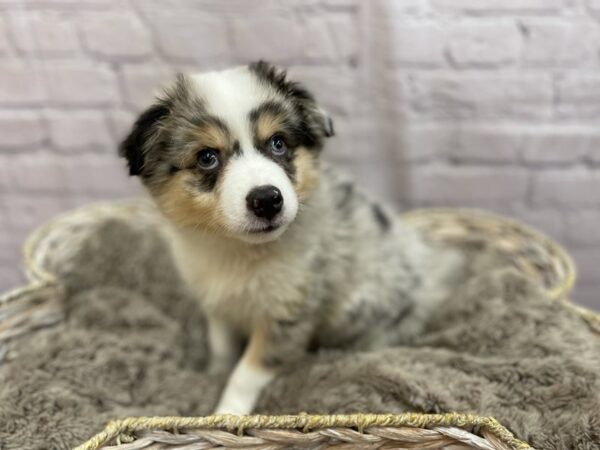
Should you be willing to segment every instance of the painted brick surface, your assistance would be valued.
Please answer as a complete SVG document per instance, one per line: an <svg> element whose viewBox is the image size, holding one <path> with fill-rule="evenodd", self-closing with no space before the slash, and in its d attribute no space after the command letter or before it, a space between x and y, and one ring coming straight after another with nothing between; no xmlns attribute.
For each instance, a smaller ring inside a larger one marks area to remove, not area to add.
<svg viewBox="0 0 600 450"><path fill-rule="evenodd" d="M600 310L600 173L600 0L285 0L130 0L0 0L0 289L5 289L19 281L18 244L32 228L63 210L97 200L127 197L141 193L136 180L128 179L123 162L116 157L116 147L136 116L175 72L223 67L262 58L283 64L311 88L334 119L338 135L331 140L325 157L351 172L376 195L402 208L445 205L487 208L519 218L547 232L570 249L581 266L581 283L574 298Z"/></svg>

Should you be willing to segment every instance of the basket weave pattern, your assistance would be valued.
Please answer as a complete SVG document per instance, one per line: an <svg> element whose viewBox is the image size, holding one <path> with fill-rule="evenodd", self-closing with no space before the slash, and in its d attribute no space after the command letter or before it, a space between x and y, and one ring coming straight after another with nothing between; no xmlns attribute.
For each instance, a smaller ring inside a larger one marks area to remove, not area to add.
<svg viewBox="0 0 600 450"><path fill-rule="evenodd" d="M167 417L145 418L131 418L110 423L105 430L75 450L113 449L122 450L159 449L163 450L222 449L280 449L301 448L320 449L325 448L348 449L366 448L371 449L466 449L489 450L531 449L528 444L517 439L494 419L472 415L450 414L431 415L409 413L383 415L365 414L321 416L304 414L293 416L247 416L219 415L197 418ZM481 437L470 431L478 429Z"/></svg>
<svg viewBox="0 0 600 450"><path fill-rule="evenodd" d="M405 449L469 449L488 450L529 449L530 445L517 439L493 418L451 413L436 415L408 413L379 415L367 414L321 416L302 414L294 416L235 416L130 418L110 423L105 430L77 448L77 450L115 449L122 450L159 449L165 450L234 449L334 448ZM92 233L93 225L108 218L120 217L141 227L156 226L161 222L154 209L145 202L129 202L89 206L62 216L41 227L29 238L24 248L24 258L30 285L10 292L0 298L0 362L18 356L12 345L18 338L61 321L63 290L60 283L60 272L68 270L69 255L78 248L78 244ZM411 212L403 216L406 222L421 230L430 241L445 244L455 244L467 241L480 241L497 251L519 270L540 281L552 300L564 302L579 312L595 330L600 331L600 320L597 315L567 303L567 295L575 280L575 270L572 260L563 249L545 236L526 226L488 213L469 210L435 209Z"/></svg>

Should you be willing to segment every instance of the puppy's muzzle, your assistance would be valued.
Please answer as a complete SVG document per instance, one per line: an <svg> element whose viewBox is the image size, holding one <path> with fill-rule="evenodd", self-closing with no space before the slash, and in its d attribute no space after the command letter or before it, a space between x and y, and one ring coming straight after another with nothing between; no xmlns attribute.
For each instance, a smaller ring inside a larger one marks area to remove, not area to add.
<svg viewBox="0 0 600 450"><path fill-rule="evenodd" d="M247 206L248 210L252 212L256 217L271 220L281 212L284 202L283 197L279 189L271 185L267 185L253 188L246 198Z"/></svg>

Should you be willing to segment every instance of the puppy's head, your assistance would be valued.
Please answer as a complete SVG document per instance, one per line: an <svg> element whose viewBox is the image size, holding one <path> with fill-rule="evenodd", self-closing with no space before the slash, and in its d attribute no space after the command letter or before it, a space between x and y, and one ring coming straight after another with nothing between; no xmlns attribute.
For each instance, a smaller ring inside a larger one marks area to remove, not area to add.
<svg viewBox="0 0 600 450"><path fill-rule="evenodd" d="M319 182L318 157L325 138L333 133L330 119L324 115L311 94L296 82L288 81L285 73L264 62L259 62L249 66L189 76L180 75L172 86L147 110L137 120L130 134L121 145L120 154L127 158L131 175L139 175L165 215L178 226L204 230L255 243L267 242L280 236L295 218L299 207Z"/></svg>

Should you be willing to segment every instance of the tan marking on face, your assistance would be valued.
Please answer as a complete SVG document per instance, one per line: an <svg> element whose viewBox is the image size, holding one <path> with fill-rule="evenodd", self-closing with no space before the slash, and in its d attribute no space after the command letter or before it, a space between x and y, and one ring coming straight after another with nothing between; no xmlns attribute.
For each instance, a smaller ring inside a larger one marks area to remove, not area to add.
<svg viewBox="0 0 600 450"><path fill-rule="evenodd" d="M218 126L209 124L203 126L191 128L185 131L186 141L189 143L185 146L186 150L181 152L181 159L180 161L181 167L190 167L195 164L198 152L202 149L206 148L210 148L218 150L223 153L231 152L233 145L233 140L227 131Z"/></svg>
<svg viewBox="0 0 600 450"><path fill-rule="evenodd" d="M225 235L226 230L224 225L225 221L218 205L217 195L213 192L200 192L189 183L196 179L197 175L187 170L181 170L163 184L151 188L150 191L163 214L175 224L179 226L205 230Z"/></svg>
<svg viewBox="0 0 600 450"><path fill-rule="evenodd" d="M257 138L261 141L266 141L275 134L281 131L284 127L284 117L281 115L275 114L271 112L263 112L259 117L256 123L256 130Z"/></svg>
<svg viewBox="0 0 600 450"><path fill-rule="evenodd" d="M296 180L294 184L294 188L300 201L305 200L314 189L316 189L319 184L319 170L318 161L312 152L303 147L296 148L296 153L293 164L294 164L296 172Z"/></svg>
<svg viewBox="0 0 600 450"><path fill-rule="evenodd" d="M229 149L232 143L231 137L227 131L220 127L215 125L208 125L195 128L191 131L193 136L206 147L218 149Z"/></svg>

